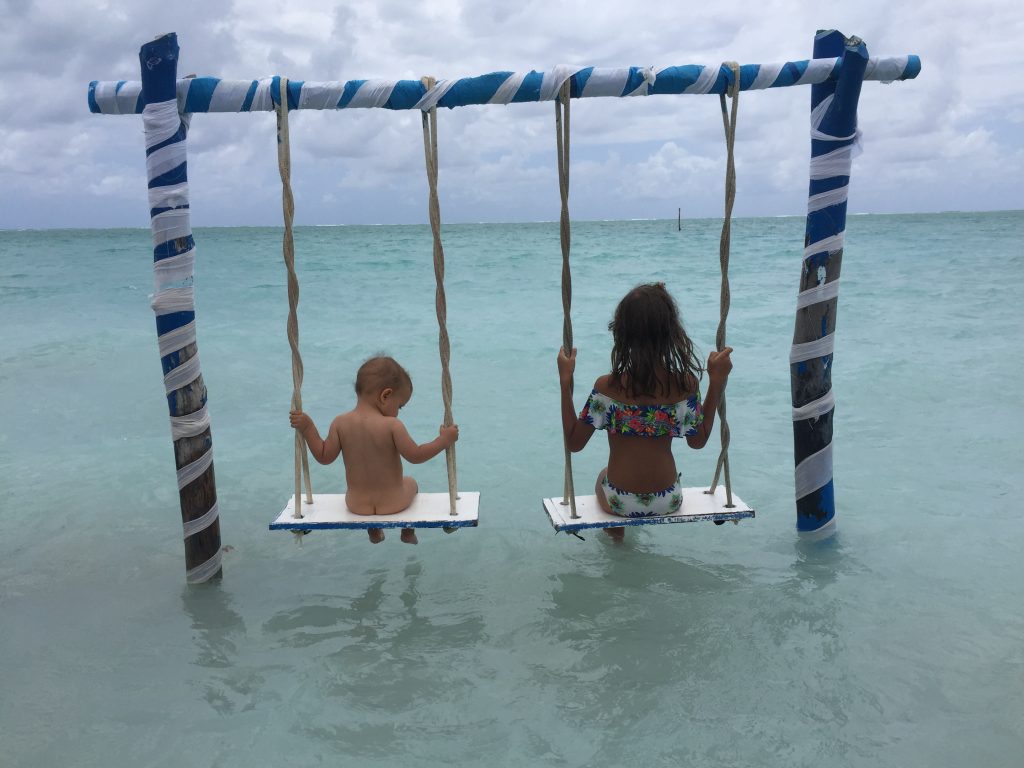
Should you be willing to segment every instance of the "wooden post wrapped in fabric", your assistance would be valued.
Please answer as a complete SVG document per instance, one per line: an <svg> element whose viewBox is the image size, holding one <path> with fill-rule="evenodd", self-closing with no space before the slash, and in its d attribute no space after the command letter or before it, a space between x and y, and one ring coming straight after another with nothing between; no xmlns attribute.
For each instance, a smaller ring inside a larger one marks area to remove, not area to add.
<svg viewBox="0 0 1024 768"><path fill-rule="evenodd" d="M839 282L842 261L851 161L857 145L857 106L868 58L866 46L857 38L848 39L835 30L819 31L814 42L814 57L842 56L842 66L838 77L812 86L811 111L811 157L808 206L803 259L790 364L794 439L797 528L803 534L828 535L834 528L835 509L832 464L832 444L834 401L831 384Z"/></svg>
<svg viewBox="0 0 1024 768"><path fill-rule="evenodd" d="M195 247L190 224L186 153L188 115L179 114L176 95L177 37L171 33L141 47L140 53L144 126L151 225L154 247L154 292L152 307L156 316L159 349L171 422L184 537L187 582L201 583L221 575L221 546L209 416L206 406L207 394L200 368L196 339L193 275Z"/></svg>

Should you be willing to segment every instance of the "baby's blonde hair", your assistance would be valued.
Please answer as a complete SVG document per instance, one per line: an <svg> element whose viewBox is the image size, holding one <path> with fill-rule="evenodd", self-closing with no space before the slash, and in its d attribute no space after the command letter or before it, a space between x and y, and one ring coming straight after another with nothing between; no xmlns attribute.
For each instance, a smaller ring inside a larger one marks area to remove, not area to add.
<svg viewBox="0 0 1024 768"><path fill-rule="evenodd" d="M413 387L411 379L406 370L392 358L388 356L374 356L365 361L358 370L355 382L355 390L357 395L372 394L387 388L398 390L407 390L411 397Z"/></svg>

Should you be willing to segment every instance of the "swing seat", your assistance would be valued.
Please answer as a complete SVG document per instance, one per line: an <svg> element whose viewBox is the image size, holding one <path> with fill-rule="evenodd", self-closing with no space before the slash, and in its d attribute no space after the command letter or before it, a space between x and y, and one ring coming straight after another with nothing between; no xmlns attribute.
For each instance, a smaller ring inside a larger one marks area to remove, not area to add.
<svg viewBox="0 0 1024 768"><path fill-rule="evenodd" d="M304 497L301 507L302 518L294 518L294 495L289 501L286 507L270 525L270 530L280 530L303 531L333 529L410 528L453 528L474 527L478 526L478 514L479 492L461 491L456 501L456 516L450 515L449 493L418 493L409 508L393 515L356 515L347 508L344 494L313 494L313 504L306 504Z"/></svg>
<svg viewBox="0 0 1024 768"><path fill-rule="evenodd" d="M599 506L596 496L576 496L576 510L579 517L571 519L571 509L568 503L563 505L561 497L543 499L544 508L555 531L576 532L587 529L705 521L737 521L741 519L755 517L755 511L747 505L734 493L732 507L726 507L726 493L724 487L719 486L713 494L708 494L705 487L684 488L681 511L670 515L643 517L624 517L608 514Z"/></svg>

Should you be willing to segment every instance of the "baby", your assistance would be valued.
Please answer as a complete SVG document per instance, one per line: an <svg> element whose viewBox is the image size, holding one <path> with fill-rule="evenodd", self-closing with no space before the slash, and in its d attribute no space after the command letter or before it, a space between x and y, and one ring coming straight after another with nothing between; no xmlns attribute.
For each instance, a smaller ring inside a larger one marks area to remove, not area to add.
<svg viewBox="0 0 1024 768"><path fill-rule="evenodd" d="M344 461L347 486L346 503L350 511L358 515L387 515L399 513L409 507L418 492L418 485L413 478L403 476L401 457L414 464L423 463L455 443L459 435L458 425L441 426L437 438L419 446L396 416L411 398L413 389L409 375L394 359L384 356L369 358L358 370L355 385L357 404L352 410L336 417L331 424L326 439L322 439L311 418L300 410L290 412L290 422L304 437L312 455L321 464L331 464L341 453ZM414 528L402 528L401 541L411 544L418 544ZM383 528L370 528L368 532L371 543L381 543L385 538Z"/></svg>

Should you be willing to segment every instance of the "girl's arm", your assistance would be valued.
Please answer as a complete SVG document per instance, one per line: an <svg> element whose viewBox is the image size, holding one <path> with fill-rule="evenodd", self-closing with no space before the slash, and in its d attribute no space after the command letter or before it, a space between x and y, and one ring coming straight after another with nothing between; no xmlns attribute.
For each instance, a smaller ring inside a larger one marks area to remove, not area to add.
<svg viewBox="0 0 1024 768"><path fill-rule="evenodd" d="M290 411L290 424L298 430L305 440L313 457L318 463L326 465L331 463L339 456L341 449L340 429L338 419L331 423L326 441L322 439L311 418L306 414L300 411Z"/></svg>
<svg viewBox="0 0 1024 768"><path fill-rule="evenodd" d="M733 366L730 358L732 347L725 347L721 352L711 352L708 359L707 370L709 377L709 385L702 408L703 420L696 434L686 438L689 447L696 449L704 448L709 439L713 429L716 412Z"/></svg>
<svg viewBox="0 0 1024 768"><path fill-rule="evenodd" d="M442 425L439 429L439 436L428 443L419 445L412 439L403 423L396 417L393 427L393 434L395 445L400 455L407 461L414 464L424 463L455 443L459 436L458 426L454 424L448 427Z"/></svg>
<svg viewBox="0 0 1024 768"><path fill-rule="evenodd" d="M572 397L572 383L577 349L573 348L568 355L564 349L560 349L557 361L561 394L561 412L563 431L566 445L571 452L579 452L588 443L595 430L593 426L580 420L576 414Z"/></svg>

